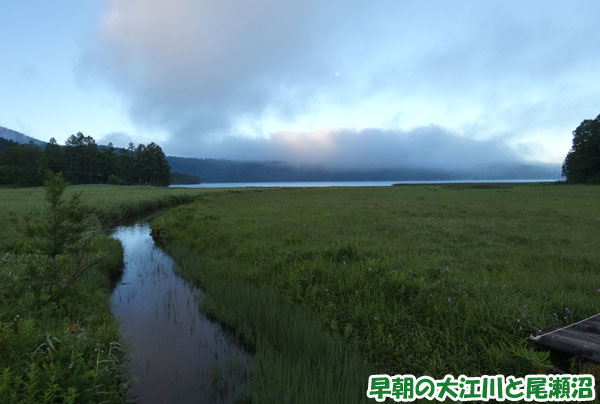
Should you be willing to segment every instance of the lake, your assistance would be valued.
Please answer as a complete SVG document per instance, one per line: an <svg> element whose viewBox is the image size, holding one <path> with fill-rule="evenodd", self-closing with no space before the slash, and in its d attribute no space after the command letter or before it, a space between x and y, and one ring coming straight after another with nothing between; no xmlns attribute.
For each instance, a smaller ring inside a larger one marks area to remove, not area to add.
<svg viewBox="0 0 600 404"><path fill-rule="evenodd" d="M230 188L253 187L380 187L391 186L395 184L417 185L420 184L450 184L473 183L528 183L551 182L559 181L559 179L510 179L506 180L426 180L404 181L333 181L311 182L243 182L221 183L180 184L171 185L171 187L204 188Z"/></svg>

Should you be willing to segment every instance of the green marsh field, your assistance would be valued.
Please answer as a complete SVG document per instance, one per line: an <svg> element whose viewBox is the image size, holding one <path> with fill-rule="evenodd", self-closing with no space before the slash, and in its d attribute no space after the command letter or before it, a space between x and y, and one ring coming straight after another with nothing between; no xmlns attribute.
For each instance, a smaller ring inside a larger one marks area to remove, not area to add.
<svg viewBox="0 0 600 404"><path fill-rule="evenodd" d="M528 336L551 325L566 325L600 311L600 188L595 186L569 186L553 184L510 185L458 184L375 188L274 189L240 193L214 194L155 219L152 226L163 244L181 265L181 275L202 285L207 293L202 309L228 326L238 337L256 351L253 385L254 402L363 402L368 373L410 374L442 377L447 374L476 376L484 374L523 375L553 370L548 353L529 349Z"/></svg>
<svg viewBox="0 0 600 404"><path fill-rule="evenodd" d="M237 402L272 403L366 402L367 377L373 373L428 375L439 378L447 374L475 376L486 374L522 375L551 371L560 364L545 351L531 349L527 338L538 329L571 323L600 312L600 187L548 184L457 184L400 186L375 188L303 188L220 190L91 185L68 187L67 196L82 193L82 202L104 223L114 223L177 205L154 218L152 226L156 242L174 258L180 275L203 288L205 295L198 308L223 326L254 355L250 388L237 398ZM114 279L122 268L122 249L118 241L99 235L94 246L107 258L81 278L69 293L47 300L34 283L46 263L35 252L35 243L17 230L25 214L43 218L45 206L43 188L0 189L2 228L0 235L2 267L0 274L0 396L3 402L123 402L129 381L122 364L126 353L109 302ZM596 367L584 370L600 376ZM583 371L576 365L566 371Z"/></svg>
<svg viewBox="0 0 600 404"><path fill-rule="evenodd" d="M200 194L216 191L181 188L166 188L142 186L118 186L94 184L95 185L76 185L70 186L66 189L65 198L81 193L82 202L92 208L94 214L98 216L101 221L108 223L135 217L174 205L191 202ZM0 245L4 251L8 249L7 245L12 247L15 242L21 241L12 222L14 218L20 218L27 214L42 214L46 208L44 196L45 192L43 187L33 187L31 188L0 188L0 219L4 224L0 231Z"/></svg>

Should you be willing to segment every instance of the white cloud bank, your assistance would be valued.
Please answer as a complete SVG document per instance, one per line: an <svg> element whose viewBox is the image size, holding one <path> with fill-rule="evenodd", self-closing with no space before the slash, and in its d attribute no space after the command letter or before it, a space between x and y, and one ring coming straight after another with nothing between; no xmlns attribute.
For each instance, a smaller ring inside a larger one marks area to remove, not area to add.
<svg viewBox="0 0 600 404"><path fill-rule="evenodd" d="M296 165L317 166L326 168L367 169L411 167L421 169L452 170L473 170L480 166L503 165L521 162L521 158L500 139L477 140L455 134L436 126L429 126L407 131L371 129L357 130L331 129L307 133L289 132L274 133L269 139L227 138L222 140L202 142L201 147L205 155L218 158L231 158L239 160L253 160L285 161Z"/></svg>
<svg viewBox="0 0 600 404"><path fill-rule="evenodd" d="M462 165L486 161L526 159L560 162L570 144L570 133L581 120L598 115L600 102L600 81L595 79L600 68L598 51L600 2L529 1L484 2L472 0L436 3L418 1L298 0L108 0L105 17L97 35L97 42L87 48L82 69L108 82L123 94L130 107L130 117L141 132L160 130L169 134L164 148L172 154L236 158L249 149L256 157L299 162L330 162L371 166L400 160L415 163ZM349 128L373 127L377 129L325 129L330 127Z"/></svg>

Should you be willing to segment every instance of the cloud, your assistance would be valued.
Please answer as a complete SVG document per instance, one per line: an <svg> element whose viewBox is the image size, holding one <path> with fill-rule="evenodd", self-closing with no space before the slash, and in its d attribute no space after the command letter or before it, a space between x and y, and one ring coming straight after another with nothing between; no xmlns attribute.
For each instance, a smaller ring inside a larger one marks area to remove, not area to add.
<svg viewBox="0 0 600 404"><path fill-rule="evenodd" d="M112 132L101 135L98 140L102 144L109 145L107 144L111 143L116 147L127 148L130 142L137 144L136 139L140 144L140 141L127 133L123 132Z"/></svg>
<svg viewBox="0 0 600 404"><path fill-rule="evenodd" d="M198 144L198 149L191 150L179 149L177 155L222 158L241 160L259 160L282 161L300 166L317 166L327 168L356 169L368 169L409 167L426 169L455 170L472 170L484 165L520 163L522 159L501 139L476 140L468 137L461 136L437 126L428 126L409 131L370 129L359 130L331 129L306 133L290 132L273 133L269 138L255 139L236 137L222 139L218 141L208 140Z"/></svg>
<svg viewBox="0 0 600 404"><path fill-rule="evenodd" d="M375 161L395 162L389 151L408 150L405 160L435 164L444 159L440 144L459 157L445 156L457 165L504 157L559 161L569 148L571 130L584 118L596 115L600 96L600 83L595 79L600 63L596 50L600 27L596 22L600 4L596 2L486 2L467 0L435 4L420 1L302 0L107 0L105 17L95 39L86 47L80 71L109 83L123 95L129 106L129 115L140 132L158 130L170 134L164 145L170 154L213 150L224 156L235 156L243 145L275 160L337 161L340 155L352 156L351 161L362 161L359 146L366 147ZM331 126L356 129L325 130ZM489 139L479 143L469 138Z"/></svg>
<svg viewBox="0 0 600 404"><path fill-rule="evenodd" d="M283 112L302 107L301 103L323 78L333 76L336 71L328 71L327 32L331 30L334 14L331 6L312 0L294 0L283 2L275 0L204 1L186 0L139 0L123 1L113 0L108 2L107 14L98 33L98 45L87 49L85 64L108 80L130 98L132 118L139 124L166 126L175 131L192 130L197 133L226 128L240 116L259 116L266 108L275 107Z"/></svg>

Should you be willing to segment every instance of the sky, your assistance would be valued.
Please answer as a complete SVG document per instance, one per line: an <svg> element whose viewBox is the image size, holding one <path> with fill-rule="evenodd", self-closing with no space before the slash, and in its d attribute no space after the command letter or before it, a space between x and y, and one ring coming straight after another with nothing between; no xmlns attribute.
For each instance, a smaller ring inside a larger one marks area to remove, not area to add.
<svg viewBox="0 0 600 404"><path fill-rule="evenodd" d="M159 143L167 154L190 157L288 161L297 164L374 168L405 165L442 168L461 168L507 162L561 163L571 146L572 132L582 120L600 115L600 41L600 3L596 0L562 1L465 0L425 2L421 0L100 0L78 1L0 0L0 125L46 141L53 137L63 144L68 136L80 131L102 143Z"/></svg>

